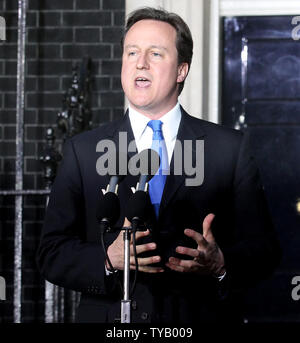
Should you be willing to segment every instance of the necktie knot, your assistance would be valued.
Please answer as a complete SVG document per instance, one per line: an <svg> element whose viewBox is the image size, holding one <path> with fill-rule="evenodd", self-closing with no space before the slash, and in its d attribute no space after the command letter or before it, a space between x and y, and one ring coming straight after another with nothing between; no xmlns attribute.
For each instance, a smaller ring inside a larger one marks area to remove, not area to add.
<svg viewBox="0 0 300 343"><path fill-rule="evenodd" d="M153 130L153 140L161 140L163 139L162 128L162 121L158 120L150 120L147 125Z"/></svg>

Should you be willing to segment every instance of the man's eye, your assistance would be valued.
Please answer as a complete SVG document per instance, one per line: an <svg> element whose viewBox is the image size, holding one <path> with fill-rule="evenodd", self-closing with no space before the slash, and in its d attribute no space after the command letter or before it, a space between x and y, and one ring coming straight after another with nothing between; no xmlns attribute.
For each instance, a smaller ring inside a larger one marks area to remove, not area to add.
<svg viewBox="0 0 300 343"><path fill-rule="evenodd" d="M128 54L129 56L133 56L136 55L136 52L129 52Z"/></svg>
<svg viewBox="0 0 300 343"><path fill-rule="evenodd" d="M153 56L157 57L161 56L161 54L157 52L153 52L153 54L152 52Z"/></svg>

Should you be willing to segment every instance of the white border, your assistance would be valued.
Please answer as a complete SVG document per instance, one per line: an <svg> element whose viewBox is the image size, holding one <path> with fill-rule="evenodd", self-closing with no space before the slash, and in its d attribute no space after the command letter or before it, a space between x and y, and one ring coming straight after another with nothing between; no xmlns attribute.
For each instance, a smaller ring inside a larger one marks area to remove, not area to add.
<svg viewBox="0 0 300 343"><path fill-rule="evenodd" d="M300 0L220 0L220 16L249 16L278 15L300 15Z"/></svg>

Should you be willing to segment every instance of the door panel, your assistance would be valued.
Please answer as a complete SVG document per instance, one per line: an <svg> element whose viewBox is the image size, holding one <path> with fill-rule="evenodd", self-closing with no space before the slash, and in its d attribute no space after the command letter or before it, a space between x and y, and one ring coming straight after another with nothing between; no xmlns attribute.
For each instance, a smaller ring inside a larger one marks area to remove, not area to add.
<svg viewBox="0 0 300 343"><path fill-rule="evenodd" d="M247 97L249 101L263 99L268 100L272 99L277 100L294 100L300 93L300 45L291 39L286 41L284 40L248 39L248 66L247 75L248 79L247 86Z"/></svg>
<svg viewBox="0 0 300 343"><path fill-rule="evenodd" d="M252 147L261 175L273 220L283 251L283 257L280 265L273 277L263 282L254 289L250 291L246 299L245 316L246 320L250 322L281 321L300 322L300 301L293 300L291 294L293 288L292 281L293 277L300 274L300 218L299 214L300 200L300 41L293 41L292 36L293 25L291 16L273 17L246 17L224 18L223 23L224 41L223 52L222 120L222 124L243 130L247 130L250 134Z"/></svg>

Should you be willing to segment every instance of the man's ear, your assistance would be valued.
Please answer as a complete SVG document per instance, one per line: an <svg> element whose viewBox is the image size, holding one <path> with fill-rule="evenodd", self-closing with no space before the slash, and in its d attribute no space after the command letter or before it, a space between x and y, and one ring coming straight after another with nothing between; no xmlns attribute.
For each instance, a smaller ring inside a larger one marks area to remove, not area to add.
<svg viewBox="0 0 300 343"><path fill-rule="evenodd" d="M181 63L178 67L178 70L177 83L182 83L185 79L188 73L189 69L188 63L184 62L185 63Z"/></svg>

